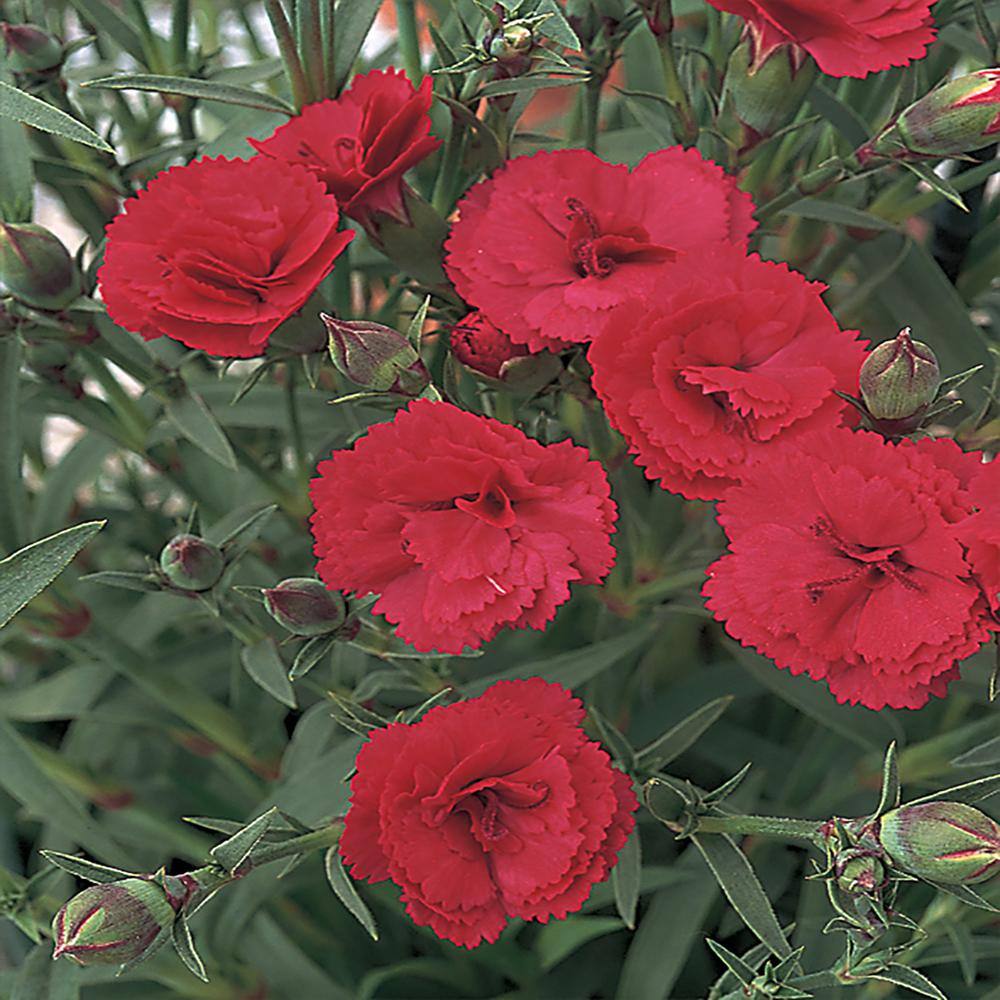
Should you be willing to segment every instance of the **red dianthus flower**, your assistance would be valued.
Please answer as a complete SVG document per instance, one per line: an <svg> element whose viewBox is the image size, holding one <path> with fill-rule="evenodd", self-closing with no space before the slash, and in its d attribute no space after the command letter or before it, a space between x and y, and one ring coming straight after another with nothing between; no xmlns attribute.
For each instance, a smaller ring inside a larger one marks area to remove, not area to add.
<svg viewBox="0 0 1000 1000"><path fill-rule="evenodd" d="M873 432L837 429L803 436L768 450L719 505L719 519L729 536L729 552L709 568L704 592L708 605L732 637L772 658L778 666L825 680L838 701L865 704L868 708L920 708L931 695L940 696L958 675L958 662L976 651L998 625L990 613L962 527L973 509L967 487L979 470L978 456L965 454L951 441L892 444Z"/></svg>
<svg viewBox="0 0 1000 1000"><path fill-rule="evenodd" d="M810 54L824 73L837 77L860 77L922 58L935 35L930 9L937 0L832 0L823 4L812 0L708 0L715 8L738 15L745 20L754 41L755 61L761 63L774 48L788 44L798 46Z"/></svg>
<svg viewBox="0 0 1000 1000"><path fill-rule="evenodd" d="M604 881L633 828L637 802L628 777L613 767L599 744L587 740L580 726L585 713L580 702L561 686L535 678L494 684L482 696L451 706L434 708L416 725L395 724L375 731L360 753L340 848L355 877L375 882L390 878L399 886L410 917L442 937L467 947L496 940L509 917L547 921L580 909L595 882Z"/></svg>
<svg viewBox="0 0 1000 1000"><path fill-rule="evenodd" d="M300 114L281 126L267 140L248 140L258 152L277 159L306 166L325 183L329 192L335 195L345 215L365 223L376 210L406 223L408 219L404 201L404 174L436 150L441 141L429 135L432 80L428 75L417 90L401 70L385 69L358 75L339 97L306 106Z"/></svg>
<svg viewBox="0 0 1000 1000"><path fill-rule="evenodd" d="M568 343L588 341L632 300L660 294L667 281L662 266L684 252L725 240L743 248L753 225L751 199L737 189L735 180L691 149L673 147L648 154L634 170L605 162L583 150L544 152L515 159L469 191L459 205L459 215L446 244L446 269L460 295L518 343L527 344L532 350L565 348Z"/></svg>
<svg viewBox="0 0 1000 1000"><path fill-rule="evenodd" d="M319 575L329 587L362 594L381 594L373 609L398 626L398 634L418 650L457 653L491 639L502 627L542 629L569 595L570 582L599 583L615 561L609 538L617 513L603 468L569 440L545 447L508 425L463 411L450 404L423 400L397 413L392 422L375 426L352 449L337 452L320 466L310 491L315 509L312 521Z"/></svg>
<svg viewBox="0 0 1000 1000"><path fill-rule="evenodd" d="M122 213L108 226L104 262L99 272L99 287L111 319L149 340L165 336L222 357L251 357L262 353L273 330L303 306L354 234L350 231L338 232L338 203L307 170L258 158L247 160L204 159L160 173L136 198L126 201Z"/></svg>
<svg viewBox="0 0 1000 1000"><path fill-rule="evenodd" d="M1000 459L995 458L989 463L978 467L970 479L968 497L974 513L959 525L959 536L968 549L968 559L994 613L1000 622Z"/></svg>
<svg viewBox="0 0 1000 1000"><path fill-rule="evenodd" d="M450 346L455 357L466 366L491 378L500 379L503 365L514 358L527 356L530 351L522 344L515 344L510 337L493 324L479 311L468 314L452 327L449 336Z"/></svg>
<svg viewBox="0 0 1000 1000"><path fill-rule="evenodd" d="M833 390L853 391L863 356L863 343L840 329L820 298L824 288L782 265L747 256L735 248L720 246L710 251L688 255L669 268L652 302L629 302L591 345L588 356L594 370L593 384L613 425L625 435L639 464L666 488L690 498L717 499L740 478L743 469L759 450L783 435L839 424L847 408Z"/></svg>

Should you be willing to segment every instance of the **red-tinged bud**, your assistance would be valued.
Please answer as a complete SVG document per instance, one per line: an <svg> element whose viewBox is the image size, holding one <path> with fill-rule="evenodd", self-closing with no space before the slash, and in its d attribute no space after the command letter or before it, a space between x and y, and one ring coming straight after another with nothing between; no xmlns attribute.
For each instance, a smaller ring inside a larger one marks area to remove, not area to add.
<svg viewBox="0 0 1000 1000"><path fill-rule="evenodd" d="M328 590L322 582L311 578L293 578L282 581L276 587L263 590L265 607L274 620L296 636L315 636L335 632L344 625L347 614L347 604L340 592Z"/></svg>
<svg viewBox="0 0 1000 1000"><path fill-rule="evenodd" d="M326 314L320 314L329 334L329 348L331 359L338 370L358 385L373 391L416 397L430 384L430 375L419 355L407 338L397 331L377 323L362 320L354 321L341 320Z"/></svg>
<svg viewBox="0 0 1000 1000"><path fill-rule="evenodd" d="M976 808L961 802L936 801L900 807L885 814L879 821L879 841L895 865L908 874L947 885L974 884L987 880L997 873L1000 862L1000 826L990 817Z"/></svg>
<svg viewBox="0 0 1000 1000"><path fill-rule="evenodd" d="M220 580L225 567L224 556L218 547L192 534L182 534L170 540L161 552L159 562L163 574L172 585L182 590L197 592L209 590Z"/></svg>
<svg viewBox="0 0 1000 1000"><path fill-rule="evenodd" d="M7 55L7 66L13 73L40 73L57 68L63 62L64 48L58 40L38 26L30 24L11 24L7 22L0 22L0 32L3 36Z"/></svg>
<svg viewBox="0 0 1000 1000"><path fill-rule="evenodd" d="M527 356L529 352L526 346L514 343L509 336L493 325L481 312L475 311L468 314L453 327L450 333L451 350L457 360L477 373L499 381L501 377L501 370L505 363L513 359Z"/></svg>
<svg viewBox="0 0 1000 1000"><path fill-rule="evenodd" d="M116 965L136 961L153 952L169 937L176 913L164 889L154 881L142 878L129 878L120 881L90 886L69 900L58 912L53 921L54 958L66 955L82 965Z"/></svg>
<svg viewBox="0 0 1000 1000"><path fill-rule="evenodd" d="M955 156L977 150L1000 141L1000 68L989 68L965 75L940 86L904 110L893 123L856 154L862 163L877 157L916 161Z"/></svg>
<svg viewBox="0 0 1000 1000"><path fill-rule="evenodd" d="M856 847L840 852L835 861L834 868L838 887L844 892L851 895L868 894L876 891L886 884L887 876L883 862L877 853L866 848Z"/></svg>
<svg viewBox="0 0 1000 1000"><path fill-rule="evenodd" d="M932 349L924 343L912 340L910 329L905 327L893 341L884 342L871 351L862 365L859 376L859 390L873 426L884 433L899 436L914 431L935 398L941 382L940 367Z"/></svg>
<svg viewBox="0 0 1000 1000"><path fill-rule="evenodd" d="M815 63L799 48L794 46L779 46L762 52L752 36L748 34L732 52L726 70L724 97L724 110L734 117L743 128L741 148L748 149L785 126L799 110L814 79L816 71Z"/></svg>
<svg viewBox="0 0 1000 1000"><path fill-rule="evenodd" d="M81 295L82 283L78 268L59 239L45 228L35 224L17 224L0 222L0 286L14 298L31 307L47 311L60 311Z"/></svg>

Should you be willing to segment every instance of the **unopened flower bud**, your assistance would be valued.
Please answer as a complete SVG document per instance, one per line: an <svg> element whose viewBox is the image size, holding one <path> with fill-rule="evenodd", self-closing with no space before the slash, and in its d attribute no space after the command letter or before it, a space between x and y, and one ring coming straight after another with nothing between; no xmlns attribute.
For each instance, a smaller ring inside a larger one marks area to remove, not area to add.
<svg viewBox="0 0 1000 1000"><path fill-rule="evenodd" d="M293 578L282 581L276 587L263 590L265 608L274 620L294 635L303 636L314 636L334 632L344 625L347 613L347 603L339 592L328 590L324 584L312 578Z"/></svg>
<svg viewBox="0 0 1000 1000"><path fill-rule="evenodd" d="M511 24L503 28L490 42L490 54L501 61L522 59L534 47L534 38L531 29L523 24Z"/></svg>
<svg viewBox="0 0 1000 1000"><path fill-rule="evenodd" d="M35 224L16 224L0 222L0 285L14 298L29 306L42 310L57 311L64 309L81 294L82 285L78 268L59 239L45 228Z"/></svg>
<svg viewBox="0 0 1000 1000"><path fill-rule="evenodd" d="M58 67L63 62L64 48L58 40L43 29L31 24L12 24L0 21L0 31L3 35L7 56L7 68L16 73L41 73Z"/></svg>
<svg viewBox="0 0 1000 1000"><path fill-rule="evenodd" d="M850 848L838 854L835 864L835 871L838 886L843 892L854 895L874 892L885 884L886 878L885 868L879 856L872 851L864 848Z"/></svg>
<svg viewBox="0 0 1000 1000"><path fill-rule="evenodd" d="M941 380L940 366L932 349L924 343L912 340L910 329L905 327L894 340L884 342L872 350L862 365L859 375L859 389L866 408L876 428L886 433L905 434L915 430L937 393Z"/></svg>
<svg viewBox="0 0 1000 1000"><path fill-rule="evenodd" d="M935 801L897 808L883 815L880 821L879 840L894 864L908 874L948 885L979 883L992 877L1000 864L1000 826L980 810L961 802Z"/></svg>
<svg viewBox="0 0 1000 1000"><path fill-rule="evenodd" d="M450 333L450 343L453 355L467 367L491 379L500 379L502 366L513 359L527 356L529 352L526 346L514 343L509 336L498 328L479 312L475 311L468 314L453 327Z"/></svg>
<svg viewBox="0 0 1000 1000"><path fill-rule="evenodd" d="M69 900L58 912L53 920L54 958L66 955L82 965L115 965L135 961L155 950L170 933L176 914L163 888L152 880L140 878L130 878L115 882L92 885Z"/></svg>
<svg viewBox="0 0 1000 1000"><path fill-rule="evenodd" d="M395 330L374 322L341 320L326 314L321 314L329 335L329 350L332 361L339 371L358 385L379 392L385 392L417 397L430 383L430 375L419 355L407 338Z"/></svg>
<svg viewBox="0 0 1000 1000"><path fill-rule="evenodd" d="M786 124L800 108L815 76L815 64L795 46L778 46L760 58L753 37L748 35L731 53L725 77L725 106L743 126L742 146L746 148L772 135Z"/></svg>
<svg viewBox="0 0 1000 1000"><path fill-rule="evenodd" d="M935 159L960 155L997 142L1000 137L1000 68L989 68L965 75L940 86L904 110L890 126L857 153L862 163L876 156L907 160Z"/></svg>
<svg viewBox="0 0 1000 1000"><path fill-rule="evenodd" d="M220 580L225 566L224 556L218 547L195 535L183 534L172 538L161 552L159 562L161 570L169 582L179 589L198 592L208 590Z"/></svg>

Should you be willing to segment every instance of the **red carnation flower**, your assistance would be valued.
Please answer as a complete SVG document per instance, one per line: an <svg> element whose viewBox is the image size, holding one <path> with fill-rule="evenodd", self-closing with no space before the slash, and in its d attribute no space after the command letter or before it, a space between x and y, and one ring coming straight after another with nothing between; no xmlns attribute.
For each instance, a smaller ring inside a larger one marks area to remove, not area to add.
<svg viewBox="0 0 1000 1000"><path fill-rule="evenodd" d="M686 257L671 266L654 301L629 302L590 347L589 359L594 369L593 384L613 425L625 435L639 464L666 488L690 498L716 499L740 479L744 467L760 449L783 435L839 424L847 410L834 390L853 391L864 351L855 334L842 331L821 300L823 287L778 264L747 256L735 248L723 246Z"/></svg>
<svg viewBox="0 0 1000 1000"><path fill-rule="evenodd" d="M738 15L745 20L754 42L755 62L761 64L776 47L783 45L798 46L810 54L824 73L837 77L860 77L922 58L935 33L930 10L936 0L834 0L823 4L810 0L708 0L715 8Z"/></svg>
<svg viewBox="0 0 1000 1000"><path fill-rule="evenodd" d="M997 626L975 575L974 557L963 540L963 523L972 510L966 486L978 471L978 457L964 454L951 440L893 445L875 433L837 429L799 437L766 450L719 506L719 518L729 537L729 552L709 568L704 592L708 605L732 637L772 658L779 667L825 680L838 701L865 704L868 708L920 708L932 695L941 697L958 672L957 662L975 652Z"/></svg>
<svg viewBox="0 0 1000 1000"><path fill-rule="evenodd" d="M983 589L991 609L1000 621L1000 460L995 458L988 464L979 466L970 480L968 498L974 512L959 525L959 537L968 550L968 558L972 566L977 580Z"/></svg>
<svg viewBox="0 0 1000 1000"><path fill-rule="evenodd" d="M510 337L494 325L480 312L473 312L468 314L453 327L449 335L450 345L454 356L466 366L491 378L500 379L503 365L514 358L527 356L530 351L522 344L515 344Z"/></svg>
<svg viewBox="0 0 1000 1000"><path fill-rule="evenodd" d="M609 319L616 319L628 302L664 291L663 264L681 253L724 240L743 247L753 227L751 199L737 189L735 180L691 149L675 147L649 154L634 170L602 161L590 152L579 150L545 152L512 160L488 179L474 186L459 204L460 215L447 242L446 268L459 294L517 342L534 349L564 349L567 343L588 342Z"/></svg>
<svg viewBox="0 0 1000 1000"><path fill-rule="evenodd" d="M398 634L418 650L457 653L491 639L502 627L542 629L568 597L570 582L598 583L615 561L609 538L616 515L604 469L568 440L545 447L511 426L466 412L449 404L424 400L398 412L391 423L375 426L352 449L337 452L320 466L310 491L315 509L312 521L319 575L330 588L382 595L373 609L398 626Z"/></svg>
<svg viewBox="0 0 1000 1000"><path fill-rule="evenodd" d="M273 330L303 306L354 234L337 230L339 215L336 201L308 171L263 159L244 160L203 159L159 174L137 197L126 202L122 213L108 227L104 263L99 272L99 286L109 314L118 325L141 334L147 341L166 335L188 346L229 358L261 355Z"/></svg>
<svg viewBox="0 0 1000 1000"><path fill-rule="evenodd" d="M340 97L306 106L299 115L280 127L266 141L248 140L257 151L270 157L306 166L326 184L346 215L363 223L377 210L404 222L409 221L404 202L404 174L436 150L441 141L429 135L432 79L428 76L416 91L402 70L389 69L358 75Z"/></svg>
<svg viewBox="0 0 1000 1000"><path fill-rule="evenodd" d="M580 909L594 884L605 879L633 828L637 801L628 778L614 767L598 744L587 740L580 726L585 714L580 702L561 686L535 678L493 684L482 697L432 710L415 725L394 724L375 731L358 755L350 805L340 846L354 877L376 882L390 878L399 886L410 917L442 937L469 948L497 938L509 917L547 921Z"/></svg>

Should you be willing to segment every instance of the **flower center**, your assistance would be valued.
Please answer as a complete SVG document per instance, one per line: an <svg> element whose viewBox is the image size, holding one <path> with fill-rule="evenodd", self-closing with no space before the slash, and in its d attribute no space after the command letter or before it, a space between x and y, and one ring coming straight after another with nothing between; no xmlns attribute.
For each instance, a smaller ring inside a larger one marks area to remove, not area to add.
<svg viewBox="0 0 1000 1000"><path fill-rule="evenodd" d="M455 499L454 503L457 508L492 526L506 529L516 524L516 515L509 497L502 487L492 478L485 483L478 494L462 496Z"/></svg>
<svg viewBox="0 0 1000 1000"><path fill-rule="evenodd" d="M870 590L877 590L894 582L911 591L922 591L921 586L909 576L911 567L903 561L898 546L876 547L867 546L845 540L839 536L831 523L825 518L820 517L810 528L816 537L829 539L838 553L850 561L847 570L841 575L807 583L805 587L810 602L816 604L830 588L848 583L859 582Z"/></svg>
<svg viewBox="0 0 1000 1000"><path fill-rule="evenodd" d="M602 233L595 214L580 200L574 197L566 197L565 203L570 226L566 236L569 257L579 277L605 278L614 272L619 264L634 261L659 261L672 259L677 255L673 249L649 242L649 235L642 227L631 226L619 233Z"/></svg>

